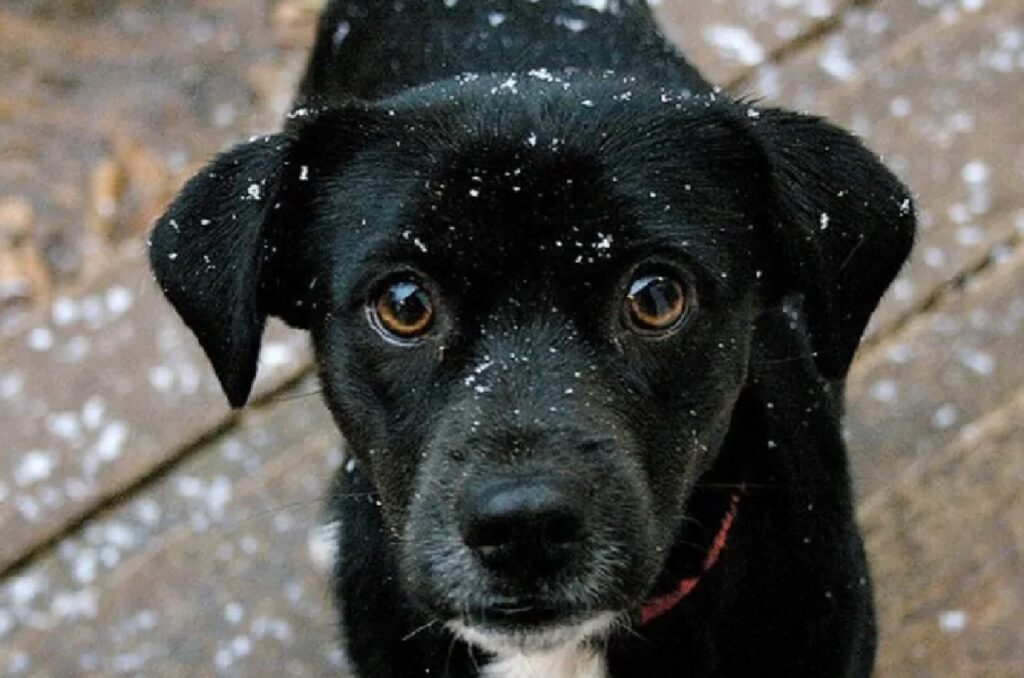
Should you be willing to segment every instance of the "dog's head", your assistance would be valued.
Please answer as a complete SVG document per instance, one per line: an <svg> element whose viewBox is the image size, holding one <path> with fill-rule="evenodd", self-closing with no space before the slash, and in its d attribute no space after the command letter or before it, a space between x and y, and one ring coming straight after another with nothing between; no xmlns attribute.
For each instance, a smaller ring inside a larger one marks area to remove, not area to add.
<svg viewBox="0 0 1024 678"><path fill-rule="evenodd" d="M635 608L653 584L680 529L693 485L715 458L747 379L756 317L785 297L799 297L818 367L828 379L842 380L870 314L901 264L912 239L913 214L907 191L857 140L818 119L711 97L677 95L609 77L563 81L539 73L505 78L464 78L415 90L389 101L297 111L281 134L253 140L221 156L192 180L153 231L151 261L164 291L202 343L233 405L244 404L253 379L264 320L271 314L311 331L328 404L380 499L407 590L434 616L483 632L549 628Z"/></svg>

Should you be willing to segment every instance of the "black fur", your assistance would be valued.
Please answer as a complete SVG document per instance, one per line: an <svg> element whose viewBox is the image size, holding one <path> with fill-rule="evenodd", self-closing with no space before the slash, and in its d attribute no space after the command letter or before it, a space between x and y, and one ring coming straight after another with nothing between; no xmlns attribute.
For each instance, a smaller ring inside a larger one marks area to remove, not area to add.
<svg viewBox="0 0 1024 678"><path fill-rule="evenodd" d="M327 402L357 463L335 480L328 504L342 525L336 589L350 652L362 677L475 676L491 659L456 638L445 624L453 620L519 633L608 611L630 618L646 600L696 572L737 487L747 490L722 559L675 609L645 627L614 630L601 647L611 676L869 676L875 639L868 571L856 526L840 426L843 382L869 316L908 254L914 237L914 211L907 189L855 138L817 118L753 106L718 93L663 40L643 2L609 0L603 13L569 0L410 0L386 2L330 2L296 107L281 133L231 149L191 180L152 233L151 259L157 280L204 347L233 406L245 404L254 377L264 322L270 314L311 331ZM491 479L511 477L567 483L585 533L568 565L553 574L526 563L516 577L495 577L461 541L459 523L469 489ZM654 338L631 333L620 320L625 290L638 267L681 279L694 307L685 325L671 336ZM386 341L367 321L367 306L396 271L419 280L433 293L438 315L430 334L410 346Z"/></svg>

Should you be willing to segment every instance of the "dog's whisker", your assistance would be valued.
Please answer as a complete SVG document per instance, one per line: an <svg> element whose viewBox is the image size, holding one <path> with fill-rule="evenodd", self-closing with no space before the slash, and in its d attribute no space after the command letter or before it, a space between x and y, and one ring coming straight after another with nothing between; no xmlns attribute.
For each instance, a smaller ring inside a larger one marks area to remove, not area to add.
<svg viewBox="0 0 1024 678"><path fill-rule="evenodd" d="M402 642L406 642L410 640L415 637L415 636L437 624L441 620L434 618L417 628L412 631L402 638Z"/></svg>
<svg viewBox="0 0 1024 678"><path fill-rule="evenodd" d="M449 644L443 675L448 676L450 675L450 671L452 659L455 647L459 640L458 636L453 633L452 638ZM470 648L470 656L473 657L471 646Z"/></svg>
<svg viewBox="0 0 1024 678"><path fill-rule="evenodd" d="M681 522L685 524L690 524L694 525L699 528L704 529L704 525L701 521L694 517L689 515L682 515Z"/></svg>

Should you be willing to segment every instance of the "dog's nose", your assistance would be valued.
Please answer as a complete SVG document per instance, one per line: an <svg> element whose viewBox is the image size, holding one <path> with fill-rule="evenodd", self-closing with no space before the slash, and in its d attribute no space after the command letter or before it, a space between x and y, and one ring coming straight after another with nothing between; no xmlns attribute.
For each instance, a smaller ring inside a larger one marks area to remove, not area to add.
<svg viewBox="0 0 1024 678"><path fill-rule="evenodd" d="M460 507L460 524L463 540L489 569L502 574L531 577L552 573L565 566L579 550L584 536L584 517L582 507L568 483L553 479L502 479L472 484L466 489Z"/></svg>

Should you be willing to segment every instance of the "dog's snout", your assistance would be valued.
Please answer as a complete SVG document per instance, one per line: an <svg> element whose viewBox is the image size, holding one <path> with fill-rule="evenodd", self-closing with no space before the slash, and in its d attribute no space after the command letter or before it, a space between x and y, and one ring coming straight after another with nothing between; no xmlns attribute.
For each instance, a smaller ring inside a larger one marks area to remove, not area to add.
<svg viewBox="0 0 1024 678"><path fill-rule="evenodd" d="M568 564L579 549L584 538L585 522L584 513L568 483L553 479L532 479L502 479L471 484L464 493L460 508L460 527L464 541L488 568L500 574L534 576L553 573Z"/></svg>

